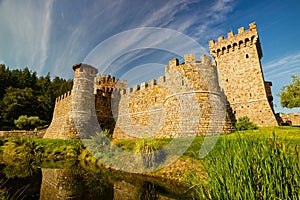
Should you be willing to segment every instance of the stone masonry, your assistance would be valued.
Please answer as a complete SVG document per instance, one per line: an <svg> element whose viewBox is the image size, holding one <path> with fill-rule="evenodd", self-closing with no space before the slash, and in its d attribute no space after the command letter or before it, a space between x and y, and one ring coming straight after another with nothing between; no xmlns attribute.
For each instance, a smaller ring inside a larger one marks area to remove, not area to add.
<svg viewBox="0 0 300 200"><path fill-rule="evenodd" d="M300 126L300 112L296 113L292 113L286 114L282 113L281 116L283 122L294 126Z"/></svg>
<svg viewBox="0 0 300 200"><path fill-rule="evenodd" d="M271 89L272 83L264 81L260 60L262 56L261 48L255 23L251 23L249 30L245 31L244 28L240 28L236 36L231 31L226 39L220 35L218 42L210 41L209 44L211 53L215 59L213 62L209 56L204 55L198 61L193 53L184 55L184 63L179 64L178 59L171 60L165 68L165 75L155 80L136 85L132 88L126 88L126 81L122 82L108 75L97 75L97 69L86 64L78 64L73 66L74 72L74 82L72 91L56 99L56 103L53 115L53 120L44 137L68 139L79 138L87 138L96 132L106 129L110 130L114 138L169 137L182 137L189 136L210 135L233 132L235 120L243 116L248 116L251 121L261 126L274 126L278 125L274 114Z"/></svg>
<svg viewBox="0 0 300 200"><path fill-rule="evenodd" d="M89 138L90 134L101 131L96 115L95 106L94 83L95 76L99 70L89 65L83 64L77 64L73 65L74 75L73 86L72 91L69 92L56 99L56 102L52 121L43 138L75 139L78 138Z"/></svg>
<svg viewBox="0 0 300 200"><path fill-rule="evenodd" d="M217 63L218 72L220 79L220 84L224 91L228 101L237 119L244 116L248 116L250 120L260 126L277 126L278 124L274 114L272 99L273 100L270 87L272 82L265 82L260 61L262 57L262 52L256 25L254 22L249 25L249 30L244 30L244 26L238 29L238 34L234 35L233 32L229 32L226 40L223 36L218 37L218 42L211 40L209 43L210 51Z"/></svg>
<svg viewBox="0 0 300 200"><path fill-rule="evenodd" d="M80 138L86 138L91 134L108 128L115 138L163 137L176 137L218 134L222 132L232 132L233 128L233 124L226 115L225 97L223 92L219 86L216 66L213 64L210 57L205 55L201 57L201 61L197 61L194 54L189 54L184 56L184 64L179 64L177 59L171 60L165 70L165 76L159 77L158 81L154 80L137 85L132 88L126 88L126 81L121 82L113 77L102 75L95 76L96 69L86 64L80 64L72 66L75 72L72 92L70 92L57 98L52 122L45 135L45 138L63 138L67 139Z"/></svg>
<svg viewBox="0 0 300 200"><path fill-rule="evenodd" d="M134 88L121 91L120 96L116 101L118 105L113 107L113 115L116 122L116 125L113 131L113 137L118 138L158 137L177 137L207 135L218 134L222 132L232 132L232 126L225 126L226 122L226 116L225 99L221 91L219 86L216 66L212 65L211 57L205 55L201 57L201 61L197 61L194 54L189 54L184 56L184 64L179 64L177 59L171 60L165 70L165 76L160 77L157 82L154 80L134 86Z"/></svg>

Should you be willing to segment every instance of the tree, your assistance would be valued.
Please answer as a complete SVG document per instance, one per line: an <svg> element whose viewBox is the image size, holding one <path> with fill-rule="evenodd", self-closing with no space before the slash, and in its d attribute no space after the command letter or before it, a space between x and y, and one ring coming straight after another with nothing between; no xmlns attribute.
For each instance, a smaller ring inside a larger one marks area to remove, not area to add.
<svg viewBox="0 0 300 200"><path fill-rule="evenodd" d="M37 107L38 103L37 98L34 92L31 88L26 88L22 89L18 88L8 87L2 101L1 107L2 113L1 113L4 119L7 120L11 121L13 124L13 120L18 118L21 115L38 116L39 109L38 111Z"/></svg>
<svg viewBox="0 0 300 200"><path fill-rule="evenodd" d="M3 64L0 64L0 99L1 101L5 93L5 89L9 86L9 82L10 72L8 68L5 68L7 67Z"/></svg>
<svg viewBox="0 0 300 200"><path fill-rule="evenodd" d="M17 128L25 130L31 130L35 128L36 128L44 123L42 120L40 120L38 116L33 116L27 117L27 115L22 115L16 120L14 120L14 122Z"/></svg>
<svg viewBox="0 0 300 200"><path fill-rule="evenodd" d="M23 70L17 69L11 70L3 64L0 64L0 130L12 130L15 126L14 122L20 115L34 116L38 116L40 120L45 121L45 123L50 123L52 118L56 98L72 89L72 80L66 80L62 78L56 77L52 80L51 80L49 72L45 77L38 77L36 72L31 72L27 66Z"/></svg>
<svg viewBox="0 0 300 200"><path fill-rule="evenodd" d="M281 88L281 90L279 94L281 106L288 108L300 107L300 76L292 75L292 83Z"/></svg>

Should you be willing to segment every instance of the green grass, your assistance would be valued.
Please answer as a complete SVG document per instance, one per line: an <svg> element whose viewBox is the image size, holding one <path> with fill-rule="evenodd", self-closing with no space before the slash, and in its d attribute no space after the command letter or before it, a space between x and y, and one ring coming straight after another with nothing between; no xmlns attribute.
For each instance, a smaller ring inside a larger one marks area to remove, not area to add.
<svg viewBox="0 0 300 200"><path fill-rule="evenodd" d="M7 164L12 164L15 162L28 162L32 160L43 159L52 159L56 160L70 158L77 158L83 148L80 140L71 140L49 139L37 139L15 138L10 138L2 141L0 148L1 156L1 160Z"/></svg>
<svg viewBox="0 0 300 200"><path fill-rule="evenodd" d="M300 199L300 153L299 151L300 127L270 127L268 128L260 128L259 130L247 131L222 136L215 147L201 162L204 167L206 175L206 179L199 179L197 174L192 174L188 181L193 183L192 188L198 198L203 199Z"/></svg>

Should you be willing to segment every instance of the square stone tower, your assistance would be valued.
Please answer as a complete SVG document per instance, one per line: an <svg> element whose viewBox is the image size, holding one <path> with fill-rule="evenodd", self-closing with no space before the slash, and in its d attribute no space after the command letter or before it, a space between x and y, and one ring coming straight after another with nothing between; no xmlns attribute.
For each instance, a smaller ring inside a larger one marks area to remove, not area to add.
<svg viewBox="0 0 300 200"><path fill-rule="evenodd" d="M262 57L262 51L256 25L254 22L249 25L249 30L244 30L244 26L238 29L238 34L234 35L233 32L229 32L225 40L223 36L218 37L218 43L213 40L209 41L210 53L216 60L221 87L223 88L228 101L237 119L244 116L248 116L250 120L260 126L277 126L278 124L274 113L272 100L273 100L270 88L271 84L270 82L265 82L260 60Z"/></svg>

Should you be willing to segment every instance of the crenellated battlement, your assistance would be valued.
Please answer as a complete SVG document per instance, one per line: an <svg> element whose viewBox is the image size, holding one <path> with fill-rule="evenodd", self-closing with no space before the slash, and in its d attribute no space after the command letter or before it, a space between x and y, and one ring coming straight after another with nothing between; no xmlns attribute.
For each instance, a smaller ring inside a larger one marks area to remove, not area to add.
<svg viewBox="0 0 300 200"><path fill-rule="evenodd" d="M149 80L149 82L143 82L139 85L134 85L133 88L129 87L125 89L120 89L120 94L123 95L132 93L137 91L144 90L148 88L153 89L154 86L158 85L162 85L167 82L166 81L165 76L162 76L158 78L158 82L157 83L156 79L154 79Z"/></svg>
<svg viewBox="0 0 300 200"><path fill-rule="evenodd" d="M212 61L211 57L207 55L202 55L200 60L196 60L196 54L184 54L184 62L180 64L178 59L176 58L169 61L169 65L165 67L165 75L158 77L158 79L152 79L147 82L144 82L125 89L125 88L120 90L120 95L122 96L140 91L146 90L147 89L151 90L156 87L160 87L160 86L169 88L174 86L178 88L175 90L187 90L187 83L191 84L190 87L195 83L195 77L200 77L199 73L205 74L208 73L215 75L216 71L215 61ZM204 72L203 69L211 69L211 72ZM186 73L191 75L184 77ZM198 75L194 74L197 73Z"/></svg>
<svg viewBox="0 0 300 200"><path fill-rule="evenodd" d="M98 74L95 78L95 90L97 91L101 91L104 93L102 94L109 93L110 93L114 91L115 90L122 90L126 88L127 82L126 80L122 80L124 81L122 82L114 77L109 75L103 74L102 75Z"/></svg>
<svg viewBox="0 0 300 200"><path fill-rule="evenodd" d="M140 90L144 90L149 87L152 87L154 85L154 81L156 86L156 81L157 80L153 79L148 82L150 83L146 82L142 82L140 85L134 85L133 88L129 87L125 89L120 89L120 94L123 95L132 93Z"/></svg>
<svg viewBox="0 0 300 200"><path fill-rule="evenodd" d="M216 43L213 39L209 41L210 52L215 58L225 54L225 53L229 53L245 47L254 45L254 44L258 47L258 51L260 55L260 59L262 57L262 53L261 49L257 30L255 21L254 23L249 24L249 29L247 30L243 27L238 28L238 32L235 36L232 31L227 34L227 38L224 38L224 36L220 36L218 37L218 41Z"/></svg>
<svg viewBox="0 0 300 200"><path fill-rule="evenodd" d="M56 98L56 103L58 103L65 100L66 99L70 97L71 97L72 91L72 90L69 91L60 96Z"/></svg>

